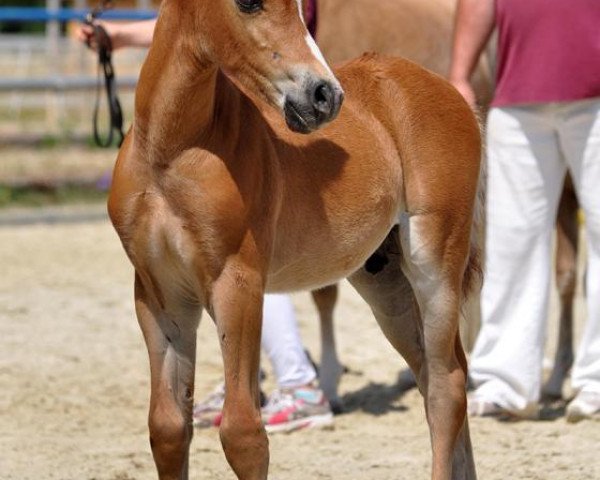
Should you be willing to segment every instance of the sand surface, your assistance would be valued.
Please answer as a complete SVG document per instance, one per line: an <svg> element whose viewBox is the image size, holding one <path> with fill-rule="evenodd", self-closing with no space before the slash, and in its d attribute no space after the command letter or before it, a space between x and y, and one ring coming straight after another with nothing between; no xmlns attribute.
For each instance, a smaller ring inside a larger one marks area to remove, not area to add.
<svg viewBox="0 0 600 480"><path fill-rule="evenodd" d="M0 480L126 480L156 478L147 437L146 423L149 377L145 346L134 315L132 297L132 269L113 230L98 209L91 208L72 216L73 222L60 221L61 216L44 215L52 222L0 227ZM336 419L333 431L307 431L271 436L271 478L296 480L317 479L416 479L429 479L430 447L421 400L417 391L402 392L396 384L398 372L406 365L387 344L365 304L346 283L336 312L338 340L342 361L354 372L345 376L340 387L348 410ZM505 423L490 419L474 419L470 425L480 479L592 480L600 478L600 422L589 421L570 426L560 415L552 421ZM234 479L225 461L216 430L197 431L191 447L191 479ZM204 316L199 332L196 397L202 397L221 377L221 361L212 320ZM318 327L314 308L306 292L293 295L305 344L318 357ZM19 218L20 214L0 212L0 218Z"/></svg>

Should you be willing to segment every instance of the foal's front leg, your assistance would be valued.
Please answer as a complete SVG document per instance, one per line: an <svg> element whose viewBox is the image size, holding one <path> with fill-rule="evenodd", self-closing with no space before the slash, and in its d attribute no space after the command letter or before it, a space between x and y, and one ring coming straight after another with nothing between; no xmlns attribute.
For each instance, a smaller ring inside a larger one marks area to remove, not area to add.
<svg viewBox="0 0 600 480"><path fill-rule="evenodd" d="M163 293L156 290L157 285L148 278L145 283L140 274L136 274L135 285L135 298L136 314L145 339L149 354L151 373L151 394L149 416L150 442L160 480L186 480L188 476L188 466L189 446L193 435L192 418L196 345L196 330L199 322L200 308L189 303L166 302Z"/></svg>
<svg viewBox="0 0 600 480"><path fill-rule="evenodd" d="M269 460L268 439L260 416L258 373L259 369L263 295L263 281L261 275L238 257L230 260L215 283L212 292L212 307L216 323L224 361L225 385L225 397L220 434L226 458L239 479L250 480L266 480Z"/></svg>

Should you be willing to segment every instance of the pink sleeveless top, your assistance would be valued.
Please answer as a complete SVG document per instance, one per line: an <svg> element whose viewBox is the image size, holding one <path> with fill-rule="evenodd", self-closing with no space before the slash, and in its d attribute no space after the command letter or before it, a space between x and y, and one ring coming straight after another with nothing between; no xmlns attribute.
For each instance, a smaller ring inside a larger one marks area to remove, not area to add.
<svg viewBox="0 0 600 480"><path fill-rule="evenodd" d="M496 0L496 18L498 33L497 83L493 106L501 106L528 103L560 102L600 97L600 0Z"/></svg>

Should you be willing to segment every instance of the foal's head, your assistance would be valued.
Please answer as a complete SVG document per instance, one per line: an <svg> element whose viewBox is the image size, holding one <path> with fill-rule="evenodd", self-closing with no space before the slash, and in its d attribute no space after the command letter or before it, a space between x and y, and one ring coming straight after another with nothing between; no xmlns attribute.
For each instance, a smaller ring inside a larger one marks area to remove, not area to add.
<svg viewBox="0 0 600 480"><path fill-rule="evenodd" d="M187 18L192 19L194 38L189 38L199 50L202 59L216 63L242 90L259 96L282 111L290 129L302 133L309 133L335 118L339 111L343 98L343 90L326 63L314 41L308 32L302 18L301 0L177 0Z"/></svg>

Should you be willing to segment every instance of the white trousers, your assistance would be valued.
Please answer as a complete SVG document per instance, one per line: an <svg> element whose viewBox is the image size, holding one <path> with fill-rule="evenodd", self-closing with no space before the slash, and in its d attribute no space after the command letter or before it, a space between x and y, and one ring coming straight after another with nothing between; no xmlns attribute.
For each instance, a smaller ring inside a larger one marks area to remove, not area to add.
<svg viewBox="0 0 600 480"><path fill-rule="evenodd" d="M522 410L539 401L542 377L542 367L551 279L551 244L561 190L567 169L571 173L579 202L585 213L588 250L587 273L587 318L572 372L572 385L579 390L600 392L600 98L575 102L545 104L492 109L489 114L487 135L488 169L485 274L482 295L482 327L471 357L470 375L478 394L508 409Z"/></svg>
<svg viewBox="0 0 600 480"><path fill-rule="evenodd" d="M261 346L271 361L279 388L291 388L305 385L316 379L316 373L306 354L300 337L293 305L289 296L282 294L266 294L264 298Z"/></svg>

